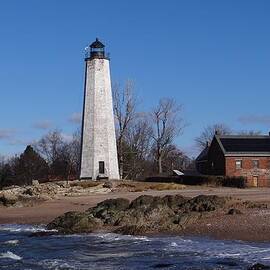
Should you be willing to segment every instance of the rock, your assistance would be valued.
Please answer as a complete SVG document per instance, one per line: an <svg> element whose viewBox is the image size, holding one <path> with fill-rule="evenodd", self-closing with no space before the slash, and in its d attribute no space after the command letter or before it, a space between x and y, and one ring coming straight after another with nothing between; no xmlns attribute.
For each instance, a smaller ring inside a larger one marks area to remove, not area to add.
<svg viewBox="0 0 270 270"><path fill-rule="evenodd" d="M41 231L37 232L34 232L29 235L29 237L43 237L55 235L57 234L57 231Z"/></svg>
<svg viewBox="0 0 270 270"><path fill-rule="evenodd" d="M26 195L35 196L42 195L40 194L46 195L52 197L57 194L57 193L59 186L55 184L51 183L47 183L45 184L41 184L33 186L28 186L22 194Z"/></svg>
<svg viewBox="0 0 270 270"><path fill-rule="evenodd" d="M32 180L32 185L35 186L39 185L39 181L37 180Z"/></svg>
<svg viewBox="0 0 270 270"><path fill-rule="evenodd" d="M255 264L248 268L248 270L257 270L270 269L270 266L268 266L258 263Z"/></svg>
<svg viewBox="0 0 270 270"><path fill-rule="evenodd" d="M111 181L107 181L103 184L103 188L111 188L109 189L113 188L113 183Z"/></svg>
<svg viewBox="0 0 270 270"><path fill-rule="evenodd" d="M130 207L131 208L137 209L140 208L146 208L152 204L157 197L155 197L148 195L144 195L140 196L131 202Z"/></svg>
<svg viewBox="0 0 270 270"><path fill-rule="evenodd" d="M62 188L70 188L70 182L68 181L57 181L59 182L55 182L55 184ZM71 181L74 183L75 182L79 182L77 181Z"/></svg>
<svg viewBox="0 0 270 270"><path fill-rule="evenodd" d="M180 207L188 201L188 199L180 195L166 195L166 196L162 198L162 201L165 203L163 204L169 205L167 206L173 209L178 208Z"/></svg>
<svg viewBox="0 0 270 270"><path fill-rule="evenodd" d="M234 215L243 214L239 209L231 208L228 212L227 214L230 215Z"/></svg>
<svg viewBox="0 0 270 270"><path fill-rule="evenodd" d="M114 233L122 234L127 235L142 235L148 232L149 232L149 228L145 227L147 226L139 225L125 225L115 230Z"/></svg>
<svg viewBox="0 0 270 270"><path fill-rule="evenodd" d="M224 207L230 199L223 197L201 195L191 199L178 195L170 195L163 197L146 195L142 195L135 199L130 204L129 200L123 198L111 199L106 200L89 209L85 213L77 212L69 212L57 218L48 225L47 229L56 229L61 233L76 233L91 232L106 226L110 228L115 232L119 233L132 235L162 232L173 232L180 231L197 221L204 216L209 216L208 212L212 212Z"/></svg>
<svg viewBox="0 0 270 270"><path fill-rule="evenodd" d="M126 210L129 206L129 200L122 198L119 198L115 199L109 199L102 202L98 204L97 205L96 207L88 209L88 213L93 215L96 218L102 219L105 224L112 224L112 225L119 219L121 214L122 214L122 211Z"/></svg>
<svg viewBox="0 0 270 270"><path fill-rule="evenodd" d="M142 209L140 208L146 209L150 209L155 208L159 206L167 207L171 209L178 209L182 207L188 200L188 199L180 195L167 195L164 197L155 196L155 197L148 195L142 195L137 198L131 202L129 209Z"/></svg>
<svg viewBox="0 0 270 270"><path fill-rule="evenodd" d="M153 231L166 230L176 225L172 221L174 218L175 214L173 210L166 206L160 205L156 205L152 204L147 207L130 208L125 211L114 224L122 226L126 225L147 226L149 229L149 231Z"/></svg>
<svg viewBox="0 0 270 270"><path fill-rule="evenodd" d="M3 187L2 190L10 190L19 189L23 189L19 186L15 185L10 185L12 186Z"/></svg>
<svg viewBox="0 0 270 270"><path fill-rule="evenodd" d="M18 201L18 197L14 194L8 191L4 191L6 192L2 192L2 194L0 196L0 202L5 206L11 206L17 203Z"/></svg>
<svg viewBox="0 0 270 270"><path fill-rule="evenodd" d="M205 212L214 211L223 207L224 207L227 201L225 197L219 197L215 195L200 195L187 201L184 206L187 212L188 211Z"/></svg>
<svg viewBox="0 0 270 270"><path fill-rule="evenodd" d="M31 188L27 188L23 193L25 195L33 196L34 195L33 188L29 187Z"/></svg>
<svg viewBox="0 0 270 270"><path fill-rule="evenodd" d="M101 227L101 221L85 213L74 211L65 213L63 216L58 217L52 221L52 222L47 225L47 229L52 230L52 229L56 230L60 233L68 234L79 233L89 233L94 231Z"/></svg>
<svg viewBox="0 0 270 270"><path fill-rule="evenodd" d="M101 184L95 187L81 186L72 186L66 181L52 182L40 183L34 179L33 185L21 187L17 186L12 186L6 187L0 191L0 205L5 206L19 207L26 206L32 206L35 204L40 202L57 198L57 196L69 196L88 195L91 193L102 193L104 194L110 192L111 190L107 188L103 188ZM75 183L80 181L74 181Z"/></svg>
<svg viewBox="0 0 270 270"><path fill-rule="evenodd" d="M95 215L98 217L104 210L111 211L121 211L125 210L129 207L129 203L130 204L128 199L121 198L117 198L115 199L108 199L97 204L97 206L93 208L90 208L91 212L96 214Z"/></svg>
<svg viewBox="0 0 270 270"><path fill-rule="evenodd" d="M199 213L194 213L190 212L192 213L188 213L175 216L174 220L173 221L174 224L178 224L182 228L184 229L185 228L190 224L191 224L197 221L201 216Z"/></svg>

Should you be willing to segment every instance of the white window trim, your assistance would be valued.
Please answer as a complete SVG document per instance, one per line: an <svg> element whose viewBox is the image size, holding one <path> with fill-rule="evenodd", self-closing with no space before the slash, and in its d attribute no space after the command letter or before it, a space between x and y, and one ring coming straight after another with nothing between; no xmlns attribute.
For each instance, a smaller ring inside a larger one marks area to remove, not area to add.
<svg viewBox="0 0 270 270"><path fill-rule="evenodd" d="M236 170L239 170L243 168L243 160L241 159L235 159L235 166ZM241 164L240 167L237 166L237 162L239 162L240 160Z"/></svg>

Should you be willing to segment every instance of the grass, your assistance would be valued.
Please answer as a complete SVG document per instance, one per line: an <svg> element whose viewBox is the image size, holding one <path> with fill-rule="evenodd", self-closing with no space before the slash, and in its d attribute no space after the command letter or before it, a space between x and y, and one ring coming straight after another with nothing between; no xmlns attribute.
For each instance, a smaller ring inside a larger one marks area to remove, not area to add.
<svg viewBox="0 0 270 270"><path fill-rule="evenodd" d="M115 187L118 191L125 190L131 192L141 192L151 190L163 191L164 190L180 190L185 188L185 185L174 183L165 183L145 182L140 182L128 180L117 180L113 183L115 183ZM81 187L84 189L95 187L104 183L100 181L77 181L75 182L70 182L70 186L73 187Z"/></svg>
<svg viewBox="0 0 270 270"><path fill-rule="evenodd" d="M79 186L83 188L84 189L95 187L101 184L100 182L96 181L77 181L79 182L75 181L77 182L70 182L70 186L73 187Z"/></svg>
<svg viewBox="0 0 270 270"><path fill-rule="evenodd" d="M181 184L171 183L155 183L139 182L123 181L117 185L116 188L119 189L126 189L127 191L134 192L140 192L150 190L156 190L160 191L167 190L180 190L184 188L185 188L185 186Z"/></svg>

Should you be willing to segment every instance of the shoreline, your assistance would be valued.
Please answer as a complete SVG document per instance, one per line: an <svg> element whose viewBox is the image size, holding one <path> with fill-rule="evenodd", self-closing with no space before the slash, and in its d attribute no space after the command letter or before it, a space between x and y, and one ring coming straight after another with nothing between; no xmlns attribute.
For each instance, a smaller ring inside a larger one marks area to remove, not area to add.
<svg viewBox="0 0 270 270"><path fill-rule="evenodd" d="M270 205L270 189L249 189L243 190L227 188L215 188L205 187L195 188L197 187L183 190L157 191L133 192L113 192L105 194L94 194L87 196L68 197L64 196L29 207L14 208L0 207L0 225L14 224L41 225L46 225L56 217L68 211L84 211L94 206L98 203L109 198L125 198L132 200L142 195L164 196L169 194L172 195L179 194L188 197L193 197L201 194L210 195L226 196L230 195L235 198L240 198L244 200L249 200L255 202L263 202ZM165 232L138 234L144 236L165 236L204 237L219 240L232 240L252 242L270 242L270 209L259 209L256 208L244 210L243 214L233 215L219 214L202 219L188 226L180 232ZM100 230L100 232L112 232L112 230Z"/></svg>

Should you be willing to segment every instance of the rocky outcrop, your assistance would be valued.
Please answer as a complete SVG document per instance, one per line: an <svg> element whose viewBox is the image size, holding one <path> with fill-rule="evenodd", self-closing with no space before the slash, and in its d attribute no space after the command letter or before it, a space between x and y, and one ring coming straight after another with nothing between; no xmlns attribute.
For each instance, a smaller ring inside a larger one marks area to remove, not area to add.
<svg viewBox="0 0 270 270"><path fill-rule="evenodd" d="M107 181L103 184L103 188L110 188L110 189L114 187L113 182L109 181Z"/></svg>
<svg viewBox="0 0 270 270"><path fill-rule="evenodd" d="M13 205L18 202L18 195L17 197L14 193L6 191L7 192L2 192L0 195L0 203L5 206L9 206Z"/></svg>
<svg viewBox="0 0 270 270"><path fill-rule="evenodd" d="M10 206L14 207L31 206L38 203L51 199L55 197L59 189L59 186L53 183L52 183L44 184L36 184L31 186L19 187L13 187L5 188L4 190L0 191L0 205L10 207Z"/></svg>
<svg viewBox="0 0 270 270"><path fill-rule="evenodd" d="M248 268L248 270L257 270L270 269L270 266L265 265L258 263L255 264Z"/></svg>
<svg viewBox="0 0 270 270"><path fill-rule="evenodd" d="M86 215L85 213L73 211L72 212L68 212L64 214L64 215L57 218L46 227L49 229L53 229L57 228L58 232L67 234L78 233L83 233L97 231L95 230L99 229L102 223L101 220L95 218L90 215Z"/></svg>
<svg viewBox="0 0 270 270"><path fill-rule="evenodd" d="M47 227L49 229L55 229L62 233L73 233L92 232L102 228L115 232L125 234L142 234L162 232L172 232L181 230L207 215L216 211L225 209L227 205L230 205L231 199L223 197L201 195L194 198L187 198L180 195L168 195L163 197L143 195L130 202L126 199L120 198L106 200L100 203L84 212L69 212L53 220Z"/></svg>
<svg viewBox="0 0 270 270"><path fill-rule="evenodd" d="M56 198L62 196L83 196L88 195L94 193L106 193L111 192L111 189L107 187L103 187L103 183L99 182L95 183L87 181L75 181L69 182L65 181L53 182L49 182L40 184L36 181L30 186L25 186L21 187L17 186L13 186L7 187L0 191L0 205L8 207L14 207L31 206L36 204L42 202Z"/></svg>

